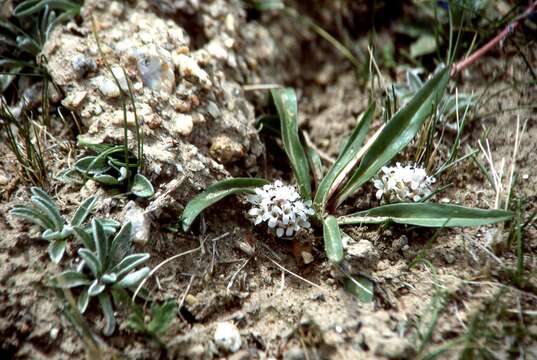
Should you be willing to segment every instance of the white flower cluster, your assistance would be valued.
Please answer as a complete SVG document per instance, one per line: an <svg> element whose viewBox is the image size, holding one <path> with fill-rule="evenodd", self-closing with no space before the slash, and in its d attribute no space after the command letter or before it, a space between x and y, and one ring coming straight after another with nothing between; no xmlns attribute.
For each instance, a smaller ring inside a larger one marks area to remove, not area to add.
<svg viewBox="0 0 537 360"><path fill-rule="evenodd" d="M310 228L311 226L308 220L309 216L313 215L314 211L311 205L311 200L303 201L294 186L285 185L277 179L274 183L255 189L255 193L246 197L247 201L254 206L247 212L256 226L263 222L267 222L269 228L274 230L278 237L286 236L290 237L303 228Z"/></svg>
<svg viewBox="0 0 537 360"><path fill-rule="evenodd" d="M377 190L376 195L377 199L382 199L386 202L399 202L412 201L416 202L432 193L432 184L436 181L434 177L427 175L425 169L417 166L410 165L402 166L397 162L395 167L382 167L380 178L374 179L374 185Z"/></svg>

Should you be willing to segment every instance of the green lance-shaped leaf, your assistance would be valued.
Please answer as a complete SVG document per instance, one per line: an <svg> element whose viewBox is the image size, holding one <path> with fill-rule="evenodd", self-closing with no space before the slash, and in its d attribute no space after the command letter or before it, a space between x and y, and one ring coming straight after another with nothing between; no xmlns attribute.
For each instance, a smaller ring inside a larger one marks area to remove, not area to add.
<svg viewBox="0 0 537 360"><path fill-rule="evenodd" d="M446 67L431 78L424 85L412 98L412 99L391 118L367 150L362 159L358 168L349 180L341 190L337 192L336 206L341 204L345 199L352 195L366 182L376 175L381 168L383 166L390 161L414 138L425 121L430 115L441 99L447 85L449 79L450 67Z"/></svg>
<svg viewBox="0 0 537 360"><path fill-rule="evenodd" d="M353 295L358 298L361 302L368 303L374 300L374 282L370 279L364 276L360 275L349 275L349 278L345 278L344 285L345 290Z"/></svg>
<svg viewBox="0 0 537 360"><path fill-rule="evenodd" d="M293 89L289 88L279 88L271 91L280 119L281 127L282 141L301 194L304 200L311 199L311 179L308 160L304 149L300 141L298 130L298 111L296 95Z"/></svg>
<svg viewBox="0 0 537 360"><path fill-rule="evenodd" d="M334 216L330 215L324 219L323 224L323 234L326 254L329 260L334 263L340 263L343 259L344 254L341 233L338 225L337 220Z"/></svg>
<svg viewBox="0 0 537 360"><path fill-rule="evenodd" d="M144 279L148 276L150 271L149 267L145 267L141 269L131 273L127 275L121 280L114 285L115 287L124 288L130 288L136 286Z"/></svg>
<svg viewBox="0 0 537 360"><path fill-rule="evenodd" d="M375 109L374 103L372 103L361 117L346 144L339 156L320 183L314 199L314 206L319 213L324 213L326 205L329 199L342 182L357 164L362 154L360 150L374 115Z"/></svg>
<svg viewBox="0 0 537 360"><path fill-rule="evenodd" d="M73 2L65 0L26 0L21 3L14 8L13 13L14 16L21 17L31 15L40 12L47 7L52 10L57 9L65 11L80 11L80 4Z"/></svg>
<svg viewBox="0 0 537 360"><path fill-rule="evenodd" d="M98 169L100 170L105 165L103 164L108 164L107 158L115 153L124 152L124 146L114 146L107 149L98 154L87 166L85 170L85 175L88 176L93 172Z"/></svg>
<svg viewBox="0 0 537 360"><path fill-rule="evenodd" d="M251 193L255 188L260 187L269 183L267 180L254 178L235 178L220 181L210 186L204 191L191 200L187 205L180 220L184 231L188 230L198 215L205 209L229 195L240 193Z"/></svg>
<svg viewBox="0 0 537 360"><path fill-rule="evenodd" d="M457 205L445 204L421 203L402 203L386 205L344 216L338 218L339 225L348 224L375 224L390 221L401 224L415 225L426 227L461 227L485 225L503 221L510 220L513 216L511 212L503 210L489 210L465 207Z"/></svg>
<svg viewBox="0 0 537 360"><path fill-rule="evenodd" d="M75 236L75 238L79 240L85 248L94 252L96 249L94 241L91 235L85 230L79 227L73 227L73 233Z"/></svg>
<svg viewBox="0 0 537 360"><path fill-rule="evenodd" d="M92 210L97 200L96 196L92 196L83 201L83 202L76 211L73 217L71 222L71 226L80 226L86 219Z"/></svg>
<svg viewBox="0 0 537 360"><path fill-rule="evenodd" d="M117 280L117 274L113 273L108 273L103 275L102 274L101 280L102 280L104 284L114 284Z"/></svg>
<svg viewBox="0 0 537 360"><path fill-rule="evenodd" d="M80 313L84 313L86 310L88 306L89 302L89 295L88 290L86 287L81 293L77 301L77 306L80 312Z"/></svg>
<svg viewBox="0 0 537 360"><path fill-rule="evenodd" d="M93 180L94 180L102 184L107 185L114 186L112 185L117 185L121 182L118 179L113 176L106 174L97 174L93 176Z"/></svg>
<svg viewBox="0 0 537 360"><path fill-rule="evenodd" d="M321 158L317 151L311 147L307 146L309 147L306 147L306 152L311 169L313 177L313 179L316 184L320 183L321 179L323 178L324 168L322 164Z"/></svg>
<svg viewBox="0 0 537 360"><path fill-rule="evenodd" d="M41 237L45 240L49 241L50 242L58 240L64 239L64 237L62 237L61 231L55 231L50 229L46 229L46 230L42 232Z"/></svg>
<svg viewBox="0 0 537 360"><path fill-rule="evenodd" d="M99 277L103 269L102 270L102 265L96 255L91 251L83 248L78 250L79 255L84 261L88 266L93 274L95 278Z"/></svg>
<svg viewBox="0 0 537 360"><path fill-rule="evenodd" d="M126 257L118 264L111 269L110 271L114 273L119 277L127 273L139 265L143 263L149 259L150 254L146 253L142 253L138 254L133 254Z"/></svg>
<svg viewBox="0 0 537 360"><path fill-rule="evenodd" d="M101 224L98 220L94 219L92 221L92 231L95 245L96 249L96 254L99 261L103 269L106 269L108 266L108 260L109 250L107 237Z"/></svg>
<svg viewBox="0 0 537 360"><path fill-rule="evenodd" d="M129 249L131 243L132 223L128 222L123 225L112 241L109 253L109 255L113 261L112 264L115 264L122 259Z"/></svg>
<svg viewBox="0 0 537 360"><path fill-rule="evenodd" d="M48 247L48 251L50 259L55 263L58 264L61 260L64 254L66 246L66 240L53 240L55 241L51 241Z"/></svg>
<svg viewBox="0 0 537 360"><path fill-rule="evenodd" d="M48 196L48 194L41 189L36 187L32 187L31 191L33 195L31 199L35 206L53 222L56 230L61 230L64 225L64 220L61 215L53 200Z"/></svg>
<svg viewBox="0 0 537 360"><path fill-rule="evenodd" d="M50 281L53 286L59 288L71 288L90 284L91 280L87 278L84 274L76 271L66 271L62 273L51 278Z"/></svg>
<svg viewBox="0 0 537 360"><path fill-rule="evenodd" d="M115 233L117 230L121 225L121 223L113 219L98 219L99 222L103 228L107 236Z"/></svg>
<svg viewBox="0 0 537 360"><path fill-rule="evenodd" d="M153 196L154 192L154 189L150 181L144 176L140 174L136 174L134 177L133 183L130 190L134 194L139 197L145 198Z"/></svg>
<svg viewBox="0 0 537 360"><path fill-rule="evenodd" d="M88 290L88 294L91 298L92 297L96 296L102 293L105 289L105 285L101 283L100 283L99 279L97 279L93 281L93 283L89 286Z"/></svg>
<svg viewBox="0 0 537 360"><path fill-rule="evenodd" d="M39 226L44 229L54 229L54 224L51 219L50 219L41 212L36 209L31 208L24 206L15 206L9 213L14 216L19 217L25 220L33 223Z"/></svg>
<svg viewBox="0 0 537 360"><path fill-rule="evenodd" d="M106 292L98 294L98 298L105 316L106 324L103 332L106 336L110 336L114 332L116 323L116 319L115 318L111 300L110 295Z"/></svg>
<svg viewBox="0 0 537 360"><path fill-rule="evenodd" d="M87 173L90 175L104 173L110 170L111 166L108 163L106 158L101 157L97 163L93 162L98 156L88 156L80 159L76 161L73 168L82 173ZM92 166L90 171L90 165Z"/></svg>

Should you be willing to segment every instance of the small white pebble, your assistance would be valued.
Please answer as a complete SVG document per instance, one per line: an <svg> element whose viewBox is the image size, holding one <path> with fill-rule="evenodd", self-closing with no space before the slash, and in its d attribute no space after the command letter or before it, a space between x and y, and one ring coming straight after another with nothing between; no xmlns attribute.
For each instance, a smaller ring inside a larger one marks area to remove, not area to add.
<svg viewBox="0 0 537 360"><path fill-rule="evenodd" d="M52 340L56 340L58 337L59 333L59 329L55 327L50 330L50 337Z"/></svg>
<svg viewBox="0 0 537 360"><path fill-rule="evenodd" d="M218 324L214 336L214 341L218 347L225 350L233 353L239 350L241 346L241 339L239 331L237 327L233 324L229 322L222 322Z"/></svg>

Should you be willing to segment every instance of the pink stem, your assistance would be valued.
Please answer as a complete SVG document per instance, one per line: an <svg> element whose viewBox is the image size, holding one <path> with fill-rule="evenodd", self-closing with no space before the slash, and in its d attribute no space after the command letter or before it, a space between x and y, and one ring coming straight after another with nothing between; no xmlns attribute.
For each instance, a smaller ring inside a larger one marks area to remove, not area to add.
<svg viewBox="0 0 537 360"><path fill-rule="evenodd" d="M461 71L471 65L489 51L502 41L518 27L520 20L528 16L534 11L537 6L537 0L535 0L526 10L521 17L509 24L497 35L483 46L468 57L460 61L453 66L450 76L453 77Z"/></svg>

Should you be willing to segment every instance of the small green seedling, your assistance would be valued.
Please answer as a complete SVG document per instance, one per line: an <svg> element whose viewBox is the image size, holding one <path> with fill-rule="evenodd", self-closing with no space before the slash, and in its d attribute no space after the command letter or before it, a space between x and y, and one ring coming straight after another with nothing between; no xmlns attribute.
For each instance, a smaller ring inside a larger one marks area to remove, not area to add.
<svg viewBox="0 0 537 360"><path fill-rule="evenodd" d="M135 155L129 154L128 158L125 157L124 145L106 145L82 144L80 145L88 147L97 153L96 155L86 156L76 161L73 168L59 174L58 178L68 181L83 183L85 179L91 179L103 185L120 188L130 192L139 197L151 197L154 193L153 186L147 178L138 172L139 162Z"/></svg>
<svg viewBox="0 0 537 360"><path fill-rule="evenodd" d="M319 162L311 148L303 146L298 133L298 116L296 95L292 89L274 89L272 94L280 119L282 143L289 160L302 201L297 201L295 193L277 184L267 186L268 180L247 178L227 179L212 185L188 203L181 218L182 230L187 231L200 212L228 195L241 193L249 194L246 199L250 202L257 201L256 207L249 211L256 224L266 220L271 228L292 226L292 230L309 227L304 219L309 213L309 203L313 205L315 220L322 224L326 256L333 264L340 264L344 258L344 250L340 225L351 225L374 224L390 222L428 227L478 226L512 219L511 211L477 209L448 204L436 204L424 202L389 204L347 215L339 216L336 210L349 198L355 195L362 186L370 181L412 141L428 118L434 113L446 89L451 67L446 67L439 71L416 91L410 100L391 117L388 122L363 144L368 130L375 114L375 107L372 103L359 121L336 161L322 178L318 179L316 189L312 176ZM355 282L364 292L371 293L370 287ZM296 228L296 217L303 223ZM293 199L284 199L288 195Z"/></svg>
<svg viewBox="0 0 537 360"><path fill-rule="evenodd" d="M151 307L151 314L150 318L146 320L142 307L133 304L132 308L132 312L127 321L127 326L139 333L149 336L152 340L156 341L159 345L163 345L159 337L163 336L171 324L172 320L176 317L177 307L177 302L174 300L169 300L160 305L153 303Z"/></svg>
<svg viewBox="0 0 537 360"><path fill-rule="evenodd" d="M75 227L74 234L85 246L77 251L82 261L77 270L68 270L52 278L51 282L53 286L60 288L67 288L84 287L78 299L78 308L81 313L85 312L91 298L97 297L104 313L106 321L104 333L110 336L114 331L116 323L111 297L115 299L125 298L124 293L126 289L133 289L144 279L148 276L150 270L147 266L135 271L134 269L148 260L150 256L148 253L138 253L127 255L131 244L132 228L130 223L125 224L114 237L107 235L100 221L93 218L91 225L92 230L91 235L82 229Z"/></svg>
<svg viewBox="0 0 537 360"><path fill-rule="evenodd" d="M90 197L83 201L73 216L69 223L62 216L53 200L40 188L32 186L31 191L31 201L33 206L24 206L26 205L15 206L10 212L11 215L22 218L39 226L44 230L41 235L42 238L50 242L48 252L51 260L55 263L59 263L61 260L65 251L67 239L73 234L73 227L81 227L92 210L96 202L96 196ZM114 223L109 223L107 227L114 226Z"/></svg>

